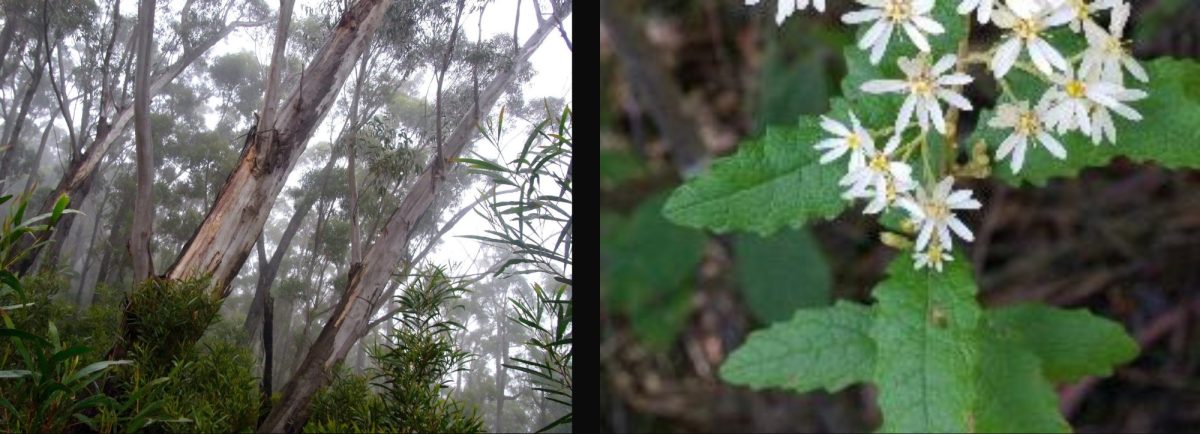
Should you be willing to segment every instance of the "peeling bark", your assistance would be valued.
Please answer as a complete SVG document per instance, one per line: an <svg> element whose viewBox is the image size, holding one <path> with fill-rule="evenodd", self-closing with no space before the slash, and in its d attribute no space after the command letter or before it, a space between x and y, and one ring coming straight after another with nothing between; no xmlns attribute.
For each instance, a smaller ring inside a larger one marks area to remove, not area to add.
<svg viewBox="0 0 1200 434"><path fill-rule="evenodd" d="M249 147L227 180L209 212L165 276L173 280L208 274L212 279L211 289L222 298L228 295L229 284L246 260L288 175L304 150L313 131L332 105L342 85L366 46L367 37L378 28L392 0L361 0L346 11L327 42L301 74L295 89L285 101L274 124L259 127L274 129L268 154L259 156L260 146ZM261 166L255 163L261 157L267 161Z"/></svg>

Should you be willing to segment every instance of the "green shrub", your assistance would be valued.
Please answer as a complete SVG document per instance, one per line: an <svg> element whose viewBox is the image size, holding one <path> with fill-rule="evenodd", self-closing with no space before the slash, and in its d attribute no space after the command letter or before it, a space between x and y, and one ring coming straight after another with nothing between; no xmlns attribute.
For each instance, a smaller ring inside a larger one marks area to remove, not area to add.
<svg viewBox="0 0 1200 434"><path fill-rule="evenodd" d="M174 363L167 375L169 379L151 398L164 400L164 412L172 418L186 418L192 422L160 425L168 432L242 432L253 431L256 427L261 405L259 380L251 370L255 361L249 350L230 341L213 339L199 344L197 349Z"/></svg>
<svg viewBox="0 0 1200 434"><path fill-rule="evenodd" d="M304 432L374 432L383 431L382 418L386 411L380 398L369 389L369 377L352 373L340 363L335 370L330 385L320 388L314 396L310 405L310 416Z"/></svg>
<svg viewBox="0 0 1200 434"><path fill-rule="evenodd" d="M128 328L125 338L134 358L145 373L152 377L160 376L173 367L175 361L188 353L194 343L198 341L217 317L221 302L206 290L208 281L202 278L179 281L149 279L138 285L132 293L127 314Z"/></svg>

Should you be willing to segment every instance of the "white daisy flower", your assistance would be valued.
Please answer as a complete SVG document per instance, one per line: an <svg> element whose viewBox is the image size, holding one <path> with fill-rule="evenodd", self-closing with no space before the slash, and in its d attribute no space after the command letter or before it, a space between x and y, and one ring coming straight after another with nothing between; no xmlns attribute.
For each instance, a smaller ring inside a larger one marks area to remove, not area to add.
<svg viewBox="0 0 1200 434"><path fill-rule="evenodd" d="M896 202L908 212L914 223L919 226L918 234L915 244L915 250L923 250L929 243L932 236L936 235L941 247L948 251L952 249L951 231L964 241L973 241L973 234L952 211L959 210L973 210L981 208L981 203L974 198L971 190L953 190L953 176L947 176L935 186L928 194L922 186L916 186L915 195L902 197Z"/></svg>
<svg viewBox="0 0 1200 434"><path fill-rule="evenodd" d="M940 245L935 243L929 247L927 251L915 251L913 256L914 258L914 269L919 270L926 267L936 269L939 273L943 271L943 265L944 263L953 261L953 255L945 253Z"/></svg>
<svg viewBox="0 0 1200 434"><path fill-rule="evenodd" d="M850 188L843 196L847 199L864 198L872 198L864 210L864 214L875 214L880 212L896 200L899 194L911 190L915 184L911 176L912 168L907 163L896 161L891 161L891 155L899 145L900 139L899 135L895 135L889 141L881 153L873 147L863 147L868 161L867 165L863 167L848 173L839 181L839 185Z"/></svg>
<svg viewBox="0 0 1200 434"><path fill-rule="evenodd" d="M1043 126L1048 109L1047 104L1041 104L1030 110L1028 101L1021 101L1015 104L1002 104L997 107L996 115L988 122L988 126L999 129L1012 129L1012 133L1001 143L996 155L997 161L1002 160L1012 153L1010 164L1011 169L1014 174L1018 173L1022 167L1026 150L1030 142L1035 138L1053 155L1060 160L1066 158L1066 152L1062 144L1047 132Z"/></svg>
<svg viewBox="0 0 1200 434"><path fill-rule="evenodd" d="M815 145L815 149L825 151L819 161L822 165L840 158L847 153L850 153L848 171L853 172L865 166L866 153L865 149L874 149L874 142L868 131L861 126L860 122L853 112L848 112L853 126L849 127L827 116L821 116L821 127L827 132L837 137L825 139Z"/></svg>
<svg viewBox="0 0 1200 434"><path fill-rule="evenodd" d="M1051 107L1044 118L1046 125L1054 128L1060 133L1077 128L1086 135L1092 135L1090 110L1092 104L1098 104L1119 114L1127 119L1137 121L1142 119L1140 114L1124 102L1140 100L1148 95L1143 91L1127 89L1119 85L1103 81L1095 70L1078 79L1072 69L1065 75L1054 74L1049 78L1056 86L1048 90L1043 97Z"/></svg>
<svg viewBox="0 0 1200 434"><path fill-rule="evenodd" d="M1007 8L1000 8L994 13L993 20L998 27L1009 30L1007 37L996 50L991 60L991 67L996 77L1004 77L1015 63L1023 46L1039 71L1047 75L1053 74L1056 68L1065 71L1071 67L1063 56L1043 38L1044 32L1050 28L1066 23L1060 16L1057 21L1045 12L1036 14L1029 18L1019 17Z"/></svg>
<svg viewBox="0 0 1200 434"><path fill-rule="evenodd" d="M777 25L781 25L786 18L796 11L805 9L810 5L810 0L782 0L778 0L777 6L776 17ZM811 2L817 11L821 12L825 12L825 0L811 0ZM745 5L757 5L761 0L745 0Z"/></svg>
<svg viewBox="0 0 1200 434"><path fill-rule="evenodd" d="M973 10L977 12L977 19L980 24L985 24L990 21L990 17L995 7L995 0L962 0L957 9L957 14L969 14Z"/></svg>
<svg viewBox="0 0 1200 434"><path fill-rule="evenodd" d="M908 125L915 111L921 130L927 131L931 119L935 130L944 134L946 130L943 112L937 100L940 99L964 111L973 110L971 103L960 94L950 89L951 86L964 85L973 81L971 76L961 73L944 74L954 66L957 60L955 55L947 54L930 67L927 56L921 55L913 59L901 57L898 61L898 65L908 78L904 80L888 79L866 81L861 87L864 92L880 94L885 93L904 93L908 94L900 109L894 128L898 134Z"/></svg>
<svg viewBox="0 0 1200 434"><path fill-rule="evenodd" d="M1122 71L1122 66L1137 79L1143 82L1148 82L1149 78L1144 68L1131 56L1129 48L1123 38L1124 27L1127 22L1130 12L1130 6L1126 3L1122 3L1113 8L1108 33L1095 23L1089 21L1084 27L1088 45L1084 53L1080 69L1085 72L1099 67L1101 78L1105 81L1120 85L1124 83Z"/></svg>
<svg viewBox="0 0 1200 434"><path fill-rule="evenodd" d="M872 21L876 21L864 34L857 46L863 50L870 49L870 62L877 65L884 54L895 27L900 26L914 44L923 52L929 52L931 48L928 40L922 32L935 35L945 33L945 28L936 21L927 16L934 6L935 0L855 0L868 7L867 8L847 13L841 17L843 23L856 24Z"/></svg>
<svg viewBox="0 0 1200 434"><path fill-rule="evenodd" d="M1121 0L1068 0L1054 11L1052 17L1053 21L1065 20L1072 31L1078 33L1082 30L1084 25L1090 23L1094 24L1091 17L1099 11L1112 8Z"/></svg>

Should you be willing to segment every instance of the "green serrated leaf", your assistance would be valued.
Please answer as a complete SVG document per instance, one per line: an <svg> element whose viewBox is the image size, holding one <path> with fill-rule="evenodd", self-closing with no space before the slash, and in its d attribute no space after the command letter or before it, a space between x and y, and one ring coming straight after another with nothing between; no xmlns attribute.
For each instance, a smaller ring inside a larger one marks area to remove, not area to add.
<svg viewBox="0 0 1200 434"><path fill-rule="evenodd" d="M764 137L743 143L736 154L716 160L708 171L675 190L663 209L664 215L673 222L685 226L708 229L721 233L733 230L754 232L766 236L784 227L797 228L810 221L834 217L847 207L837 183L846 170L844 161L824 165L818 164L819 154L813 147L823 136L816 117L802 117L795 128L768 128Z"/></svg>
<svg viewBox="0 0 1200 434"><path fill-rule="evenodd" d="M1084 309L1066 310L1039 304L1020 304L989 311L988 318L1000 332L1009 334L1040 358L1044 375L1053 382L1072 382L1089 375L1106 376L1111 374L1113 366L1125 363L1137 356L1138 345L1125 331L1121 325L1108 319L1096 316Z"/></svg>
<svg viewBox="0 0 1200 434"><path fill-rule="evenodd" d="M601 250L604 260L602 294L606 305L629 316L634 333L653 348L662 349L672 340L682 326L690 307L691 286L703 255L706 238L702 232L670 224L660 213L666 195L660 194L640 204L627 222L614 215L609 215Z"/></svg>
<svg viewBox="0 0 1200 434"><path fill-rule="evenodd" d="M975 384L979 358L979 324L983 314L975 299L976 289L968 261L958 253L941 273L927 269L914 270L911 256L904 254L895 259L888 269L888 278L875 288L876 318L870 333L878 348L885 349L877 354L874 379L879 388L878 402L883 415L882 432L968 432L978 392Z"/></svg>
<svg viewBox="0 0 1200 434"><path fill-rule="evenodd" d="M874 368L875 346L869 335L872 319L871 311L868 307L850 302L841 301L830 307L798 310L790 321L775 323L769 328L751 333L744 344L731 354L721 366L720 375L725 381L758 389L769 388L785 388L800 392L823 388L830 391L836 391L854 383L869 381Z"/></svg>
<svg viewBox="0 0 1200 434"><path fill-rule="evenodd" d="M757 317L764 322L786 321L797 309L829 305L830 299L831 275L824 254L807 229L796 231L785 231L766 238L748 234L738 237L735 246L737 258L736 268L742 292L748 305Z"/></svg>
<svg viewBox="0 0 1200 434"><path fill-rule="evenodd" d="M1013 175L1007 159L998 163L993 171L1002 181L1014 186L1020 186L1023 182L1042 187L1051 178L1076 176L1084 168L1106 166L1114 157L1123 156L1138 162L1155 162L1169 168L1200 168L1200 150L1194 145L1200 142L1200 131L1194 127L1200 124L1200 63L1195 61L1162 58L1143 63L1151 79L1148 86L1131 79L1126 85L1146 90L1149 96L1130 105L1142 114L1143 120L1136 122L1126 120L1117 114L1113 115L1117 133L1117 143L1092 144L1092 140L1078 132L1073 132L1057 137L1067 150L1067 158L1059 161L1039 145L1028 150L1023 168L1018 174ZM1010 79L1012 91L1019 97L1035 103L1048 86L1044 83L1030 79L1027 73L1014 70ZM969 142L985 141L993 153L1007 136L1008 131L986 127L994 112L986 111L981 114L979 126Z"/></svg>
<svg viewBox="0 0 1200 434"><path fill-rule="evenodd" d="M1072 430L1059 411L1058 398L1052 385L1042 374L1038 357L1021 346L1021 343L1001 333L984 333L980 353L978 382L979 394L976 411L973 416L974 432L989 433L1064 433Z"/></svg>

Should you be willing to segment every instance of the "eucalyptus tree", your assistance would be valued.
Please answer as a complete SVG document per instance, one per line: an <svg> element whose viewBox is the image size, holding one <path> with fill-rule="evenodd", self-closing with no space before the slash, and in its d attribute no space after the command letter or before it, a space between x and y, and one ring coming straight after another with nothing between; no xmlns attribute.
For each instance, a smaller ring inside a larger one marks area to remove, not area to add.
<svg viewBox="0 0 1200 434"><path fill-rule="evenodd" d="M120 141L126 128L134 116L134 107L128 94L133 71L130 67L134 45L128 29L131 25L121 25L122 19L113 19L105 38L98 38L93 42L104 44L98 75L86 74L81 75L83 82L62 86L63 90L68 88L99 90L99 102L94 108L95 114L94 133L83 134L83 127L73 141L70 161L52 193L43 201L39 209L48 212L53 206L54 198L64 193L81 202L91 189L97 169L112 147ZM260 0L192 0L184 4L184 10L168 15L175 19L162 23L164 37L160 50L163 59L174 59L169 62L153 63L146 92L152 98L218 42L236 30L265 24L266 10ZM21 271L29 270L41 249L34 249L26 259L16 266ZM59 222L56 232L63 235L70 230L74 216L68 216ZM119 16L119 1L115 0L111 3L114 18ZM93 109L87 109L81 115L81 119L91 116ZM25 240L31 246L36 240ZM89 121L86 128L94 128ZM62 243L50 243L58 246Z"/></svg>
<svg viewBox="0 0 1200 434"><path fill-rule="evenodd" d="M297 372L284 388L280 403L274 407L259 430L265 432L283 431L294 421L317 389L327 381L326 372L343 359L368 324L374 312L383 304L382 296L394 270L408 249L412 229L430 208L436 191L444 180L434 176L435 167L452 162L440 161L428 165L388 220L383 230L364 257L364 263L352 271L338 304ZM480 93L477 113L462 117L445 142L443 158L455 159L472 140L480 120L478 114L489 112L504 90L526 66L528 59L555 26L553 19L545 19L514 56L512 66L496 76ZM561 18L569 15L571 6L568 2L554 4L554 16Z"/></svg>

